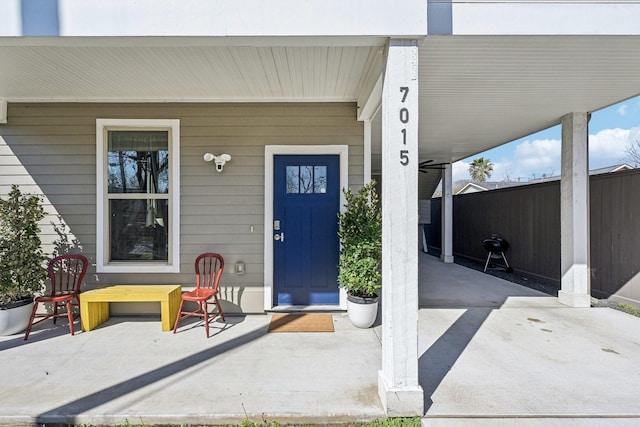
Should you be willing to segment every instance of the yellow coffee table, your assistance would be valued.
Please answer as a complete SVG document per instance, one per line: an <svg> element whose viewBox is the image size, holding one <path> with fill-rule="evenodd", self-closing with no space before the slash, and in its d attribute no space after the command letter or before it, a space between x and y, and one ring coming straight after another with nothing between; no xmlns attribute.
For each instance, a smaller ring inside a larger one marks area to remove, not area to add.
<svg viewBox="0 0 640 427"><path fill-rule="evenodd" d="M161 311L162 331L168 331L172 330L178 314L182 294L181 285L115 285L87 291L80 294L80 316L83 331L90 331L109 319L109 302L150 302L159 301L161 305Z"/></svg>

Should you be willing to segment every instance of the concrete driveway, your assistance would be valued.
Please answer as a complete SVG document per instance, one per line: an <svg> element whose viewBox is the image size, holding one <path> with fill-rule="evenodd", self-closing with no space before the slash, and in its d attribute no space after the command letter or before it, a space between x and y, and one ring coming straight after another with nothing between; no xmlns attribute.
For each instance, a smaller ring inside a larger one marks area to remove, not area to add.
<svg viewBox="0 0 640 427"><path fill-rule="evenodd" d="M608 308L575 309L559 304L557 298L454 264L443 264L433 257L421 255L421 272L419 326L420 382L425 392L425 426L493 426L640 426L640 318Z"/></svg>

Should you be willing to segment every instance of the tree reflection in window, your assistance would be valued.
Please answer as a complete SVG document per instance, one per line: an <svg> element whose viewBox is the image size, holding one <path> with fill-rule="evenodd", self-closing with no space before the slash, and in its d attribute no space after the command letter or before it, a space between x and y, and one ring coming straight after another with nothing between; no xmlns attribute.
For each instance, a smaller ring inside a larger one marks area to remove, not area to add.
<svg viewBox="0 0 640 427"><path fill-rule="evenodd" d="M167 131L108 131L107 176L110 219L110 261L168 260L168 235L169 213L168 203L169 183L169 144Z"/></svg>
<svg viewBox="0 0 640 427"><path fill-rule="evenodd" d="M169 157L168 146L168 135L166 131L109 131L108 160L108 193L168 193L168 161Z"/></svg>
<svg viewBox="0 0 640 427"><path fill-rule="evenodd" d="M322 194L326 193L327 181L327 166L311 166L297 165L295 166L286 166L286 192L289 194Z"/></svg>

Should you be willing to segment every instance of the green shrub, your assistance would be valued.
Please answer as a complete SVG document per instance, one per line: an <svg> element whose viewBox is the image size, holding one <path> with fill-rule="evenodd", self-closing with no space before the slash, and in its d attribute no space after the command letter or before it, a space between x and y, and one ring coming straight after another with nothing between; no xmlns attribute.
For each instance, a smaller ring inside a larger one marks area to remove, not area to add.
<svg viewBox="0 0 640 427"><path fill-rule="evenodd" d="M382 219L375 187L375 181L371 181L355 194L349 189L342 189L346 199L345 211L339 214L339 229L338 234L341 241L338 282L350 295L361 297L376 297L381 287L382 230Z"/></svg>
<svg viewBox="0 0 640 427"><path fill-rule="evenodd" d="M41 290L48 273L43 265L45 258L41 245L39 222L46 215L40 197L33 195L22 194L17 185L13 185L7 199L0 199L0 305L2 305L27 298L31 298Z"/></svg>

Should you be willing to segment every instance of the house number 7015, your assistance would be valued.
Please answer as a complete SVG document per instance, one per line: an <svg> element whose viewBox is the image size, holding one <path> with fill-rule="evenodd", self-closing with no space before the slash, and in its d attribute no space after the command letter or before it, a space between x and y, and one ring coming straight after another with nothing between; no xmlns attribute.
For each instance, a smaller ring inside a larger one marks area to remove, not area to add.
<svg viewBox="0 0 640 427"><path fill-rule="evenodd" d="M409 121L409 112L408 108L404 107L400 109L399 116L400 122L403 124L407 124ZM401 149L400 152L400 164L406 167L409 163L409 150ZM409 91L409 87L400 86L400 92L402 93L402 97L401 102L405 104ZM402 138L402 142L406 147L407 141L407 132L406 128L401 128Z"/></svg>

